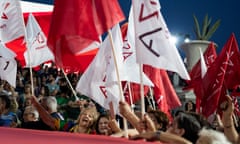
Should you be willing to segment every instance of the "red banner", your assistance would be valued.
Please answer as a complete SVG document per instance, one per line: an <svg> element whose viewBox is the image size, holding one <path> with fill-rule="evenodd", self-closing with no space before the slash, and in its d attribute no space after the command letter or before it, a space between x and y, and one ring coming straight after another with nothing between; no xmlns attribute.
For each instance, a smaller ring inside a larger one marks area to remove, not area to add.
<svg viewBox="0 0 240 144"><path fill-rule="evenodd" d="M0 127L0 139L2 144L107 144L105 143L110 144L112 143L117 144L138 144L139 142L142 144L150 144L150 142L144 142L143 140L133 141L129 140L125 138L117 138L109 136L92 135L88 134L79 134L66 132L50 131L30 130L26 129L14 128L10 128Z"/></svg>

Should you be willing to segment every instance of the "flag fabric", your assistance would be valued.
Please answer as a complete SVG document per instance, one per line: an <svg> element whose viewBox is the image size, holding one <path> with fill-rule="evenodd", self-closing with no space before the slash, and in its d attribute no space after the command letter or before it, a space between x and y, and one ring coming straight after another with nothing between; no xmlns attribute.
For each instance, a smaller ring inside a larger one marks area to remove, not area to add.
<svg viewBox="0 0 240 144"><path fill-rule="evenodd" d="M152 81L154 84L154 89L153 87L154 93L154 97L159 109L167 114L168 114L169 118L171 118L170 110L181 106L182 105L174 89L166 71L167 70L158 69L151 66L145 65L144 66L144 71Z"/></svg>
<svg viewBox="0 0 240 144"><path fill-rule="evenodd" d="M203 62L202 63L201 58L194 66L191 71L190 74L191 80L186 82L189 84L184 88L184 90L193 89L196 96L196 111L199 112L200 112L200 108L201 102L203 95L203 90L201 82L204 75L200 74L202 73L202 66L201 66ZM204 53L203 58L204 56L204 61L207 68L207 70L210 66L215 60L217 56L216 49L214 45L214 43L210 43L208 47Z"/></svg>
<svg viewBox="0 0 240 144"><path fill-rule="evenodd" d="M6 43L16 39L22 36L24 36L25 32L25 27L22 12L19 0L1 0L0 3L0 16L1 14L0 23L0 40L2 43Z"/></svg>
<svg viewBox="0 0 240 144"><path fill-rule="evenodd" d="M216 111L219 105L220 104L225 100L226 88L228 88L224 84L224 80L226 76L227 72L227 71L232 65L232 61L234 57L238 52L238 51L237 47L233 45L234 40L235 36L232 34L225 45L224 46L221 52L214 62L209 67L207 72L202 81L203 91L203 95L201 104L202 106L202 114L206 116L207 117Z"/></svg>
<svg viewBox="0 0 240 144"><path fill-rule="evenodd" d="M11 86L16 87L16 81L17 67L17 63L15 59L14 59L16 56L16 54L12 51L5 47L6 46L2 43L0 43L0 77L2 80L6 80Z"/></svg>
<svg viewBox="0 0 240 144"><path fill-rule="evenodd" d="M123 90L125 99L129 104L133 104L137 102L140 98L141 97L140 88L140 82L141 84L140 75L140 65L136 63L136 54L135 43L134 39L135 39L134 33L134 29L133 12L131 7L130 9L128 23L126 23L121 26L121 30L123 39L123 46L122 50L123 58L123 62L124 68L127 73L125 76L129 77L127 83L126 81L122 82ZM142 72L143 80L142 79L144 86L144 96L146 96L146 95L149 90L149 86L153 86L154 85L151 81L145 74L146 73Z"/></svg>
<svg viewBox="0 0 240 144"><path fill-rule="evenodd" d="M239 118L240 114L240 110L239 107L238 98L236 96L230 95L232 99L232 101L234 105L234 115L235 113L237 117L238 116Z"/></svg>
<svg viewBox="0 0 240 144"><path fill-rule="evenodd" d="M136 83L123 81L122 84L123 89L123 93L125 100L129 105L133 105L134 104L141 99L141 87L140 89L141 85L138 83ZM149 88L151 87L144 85L144 96L146 96L149 91Z"/></svg>
<svg viewBox="0 0 240 144"><path fill-rule="evenodd" d="M234 34L232 34L231 37L231 44L228 46L232 47L233 51L229 55L230 58L228 67L226 71L224 82L226 87L229 89L233 89L237 86L240 85L240 56L238 44L236 38Z"/></svg>
<svg viewBox="0 0 240 144"><path fill-rule="evenodd" d="M54 143L61 144L76 144L80 143L85 144L104 144L108 143L119 144L140 144L138 143L145 144L152 144L152 142L148 142L141 140L131 140L124 138L118 138L110 136L106 136L94 134L72 133L71 132L55 131L37 130L18 128L0 127L1 135L0 134L1 143L12 144L17 144L15 143L22 144L50 144ZM26 139L26 137L31 137L31 140L30 138Z"/></svg>
<svg viewBox="0 0 240 144"><path fill-rule="evenodd" d="M112 35L114 46L115 56L118 69L116 69L112 48L109 35L108 35L99 49L99 51L87 70L81 77L76 88L79 92L89 96L101 105L109 109L108 104L110 101L114 101L114 106L118 106L118 103L120 99L120 94L118 82L117 74L116 70L118 70L119 75L119 81L128 81L133 82L140 83L140 78L136 79L137 75L131 74L133 72L127 70L124 64L123 47L123 42L121 32L119 25L116 25L112 30ZM143 84L148 85L153 85L150 80L148 81L143 81ZM105 99L100 96L105 96ZM89 85L86 83L91 83ZM88 86L91 85L91 87ZM126 75L131 75L129 76Z"/></svg>
<svg viewBox="0 0 240 144"><path fill-rule="evenodd" d="M200 56L201 70L201 77L203 78L207 71L207 67L205 62L203 54L201 50L202 49L198 49L200 50Z"/></svg>
<svg viewBox="0 0 240 144"><path fill-rule="evenodd" d="M140 66L137 62L136 64L136 51L134 39L134 23L133 19L132 8L130 11L129 18L129 22L125 24L121 27L121 31L123 40L122 55L123 59L123 64L125 73L122 73L122 77L121 80L125 80L136 83L141 83L140 74ZM149 78L142 72L143 79L142 82L144 85L153 86L153 84Z"/></svg>
<svg viewBox="0 0 240 144"><path fill-rule="evenodd" d="M115 105L115 110L113 111L117 112L118 105L120 98L120 93L117 81L116 75L116 71L114 65L113 53L111 48L111 44L109 36L106 37L106 38L99 49L99 50L96 56L90 65L80 78L77 85L76 90L81 93L89 97L105 108L109 110L109 104L112 100L114 107ZM123 61L122 52L122 47L123 47L121 34L119 25L118 25L113 28L112 32L112 36L114 44L116 55L117 63L119 67L118 67L120 72L122 72L121 70Z"/></svg>
<svg viewBox="0 0 240 144"><path fill-rule="evenodd" d="M204 53L204 60L207 67L208 69L210 66L215 60L217 56L216 49L214 45L214 43L210 43L208 46L208 47ZM187 83L189 83L188 85L190 86L192 81L193 83L194 81L202 78L201 71L202 71L201 68L201 60L199 60L194 66L191 71L190 74L190 76L191 80Z"/></svg>
<svg viewBox="0 0 240 144"><path fill-rule="evenodd" d="M24 56L24 52L27 50L26 45L26 43L23 43L24 39L24 37L19 37L21 38L16 39L13 41L6 43L5 42L6 47L7 47L13 51L17 54L16 58L22 67L25 67L26 64ZM40 26L45 35L47 36L48 34L49 27L52 14L52 12L36 12L32 13L35 18ZM23 13L24 21L26 26L26 24L28 19L29 13Z"/></svg>
<svg viewBox="0 0 240 144"><path fill-rule="evenodd" d="M189 80L190 78L182 60L178 51L176 47L170 40L171 36L166 24L160 11L160 5L158 0L153 0L149 1L143 0L139 0L137 1L132 1L133 8L134 14L135 34L135 38L137 62L141 64L145 64L153 66L159 68L175 72L184 79Z"/></svg>
<svg viewBox="0 0 240 144"><path fill-rule="evenodd" d="M101 35L116 24L123 20L124 20L124 16L119 5L117 0L81 0L68 1L54 0L54 9L48 37L48 46L52 51L55 57L55 61L57 66L63 68L67 67L72 69L72 66L78 66L72 64L74 60L73 59L79 54L87 51L93 48L97 48L101 42L99 38Z"/></svg>
<svg viewBox="0 0 240 144"><path fill-rule="evenodd" d="M27 43L27 49L24 53L25 63L26 61L26 67L34 67L38 66L43 63L47 61L54 60L54 57L47 45L47 41L46 37L43 32L41 28L33 15L30 13L29 15L27 24L26 29L26 35L25 40Z"/></svg>

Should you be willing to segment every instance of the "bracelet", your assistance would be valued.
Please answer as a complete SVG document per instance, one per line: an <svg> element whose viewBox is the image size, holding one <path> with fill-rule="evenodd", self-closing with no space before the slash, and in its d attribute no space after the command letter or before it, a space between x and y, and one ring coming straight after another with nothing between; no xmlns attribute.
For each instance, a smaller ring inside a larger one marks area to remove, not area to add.
<svg viewBox="0 0 240 144"><path fill-rule="evenodd" d="M154 135L154 138L152 139L156 140L160 140L161 131L156 131Z"/></svg>

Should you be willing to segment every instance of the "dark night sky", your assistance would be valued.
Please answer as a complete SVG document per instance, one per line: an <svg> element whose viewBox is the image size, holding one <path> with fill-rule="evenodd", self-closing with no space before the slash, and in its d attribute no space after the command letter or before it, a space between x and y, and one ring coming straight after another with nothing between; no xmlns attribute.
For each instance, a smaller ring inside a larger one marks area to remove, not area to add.
<svg viewBox="0 0 240 144"><path fill-rule="evenodd" d="M160 0L162 16L163 15L170 31L174 35L185 34L189 34L191 39L195 39L193 32L193 24L194 26L193 17L194 13L199 19L201 23L206 13L211 17L213 22L217 20L217 19L221 19L221 25L213 36L210 40L214 41L218 46L217 52L219 52L229 37L231 33L235 33L235 35L239 43L240 37L240 16L239 12L240 8L240 1L238 0ZM129 10L131 4L131 0L118 0L127 18ZM36 1L38 2L52 4L54 0L25 0L28 1ZM181 44L181 42L178 43Z"/></svg>
<svg viewBox="0 0 240 144"><path fill-rule="evenodd" d="M201 23L207 13L211 17L213 22L221 18L221 25L213 36L210 40L214 41L218 46L217 51L219 52L226 42L229 37L231 33L234 33L239 43L240 37L240 13L239 15L240 7L240 0L198 0L199 1L193 0L160 0L162 16L163 15L170 31L174 35L182 35L181 37L186 34L189 34L191 39L195 39L195 36L193 32L194 21L193 20L193 13L197 16ZM119 0L120 3L127 17L131 0ZM179 41L179 46L181 43Z"/></svg>

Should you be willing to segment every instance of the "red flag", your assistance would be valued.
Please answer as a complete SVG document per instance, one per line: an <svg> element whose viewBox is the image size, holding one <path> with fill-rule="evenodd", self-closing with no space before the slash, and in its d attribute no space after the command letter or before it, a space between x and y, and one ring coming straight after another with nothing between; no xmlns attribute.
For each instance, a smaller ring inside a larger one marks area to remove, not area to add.
<svg viewBox="0 0 240 144"><path fill-rule="evenodd" d="M237 41L234 35L232 35L232 41L230 47L232 47L233 51L233 52L229 54L229 56L231 59L229 61L227 70L225 76L225 80L224 78L225 85L228 89L232 89L236 87L236 86L240 84L240 55Z"/></svg>
<svg viewBox="0 0 240 144"><path fill-rule="evenodd" d="M206 66L209 67L211 67L209 66L213 63L217 56L216 49L214 45L214 43L210 43L207 49L204 53L204 59L206 63ZM199 60L192 69L190 73L190 76L191 80L189 85L191 85L191 81L198 80L196 79L201 79L202 75L201 77L201 64L200 60Z"/></svg>
<svg viewBox="0 0 240 144"><path fill-rule="evenodd" d="M22 66L24 66L26 65L24 55L25 50L26 52L26 46L24 42L23 44L23 37L21 37L17 39L8 43L6 43L6 47L7 47L14 51L17 55L16 59L19 61ZM32 13L37 20L42 30L46 36L48 35L49 25L51 18L52 12L35 12L33 13ZM27 21L29 13L23 13L25 24Z"/></svg>
<svg viewBox="0 0 240 144"><path fill-rule="evenodd" d="M237 96L235 96L231 94L232 101L234 104L234 112L239 118L240 114L240 111L238 101ZM239 95L238 94L238 96L239 96Z"/></svg>
<svg viewBox="0 0 240 144"><path fill-rule="evenodd" d="M190 73L191 80L189 81L188 82L188 86L184 88L185 90L189 89L194 88L194 92L196 96L196 111L199 112L200 112L200 107L202 96L202 91L201 84L199 84L202 79L201 72L201 61L199 60L192 69ZM217 56L216 49L214 45L214 43L210 43L208 47L204 53L204 59L207 67L211 67L209 66L213 63Z"/></svg>
<svg viewBox="0 0 240 144"><path fill-rule="evenodd" d="M202 113L207 117L213 113L217 109L219 104L224 100L224 96L226 92L226 88L224 84L224 80L227 72L226 72L229 67L231 66L232 56L236 53L238 53L238 49L235 49L238 47L233 46L233 41L234 43L235 36L232 34L223 48L221 52L214 62L209 68L207 72L202 81L203 90L204 94L203 95L201 104L202 106Z"/></svg>
<svg viewBox="0 0 240 144"><path fill-rule="evenodd" d="M124 20L124 16L119 5L117 0L76 0L72 1L72 0L65 1L59 0L55 0L53 13L48 39L48 45L55 55L55 59L56 65L62 68L66 67L70 68L74 65L71 63L75 63L74 60L67 60L73 58L85 49L85 52L88 46L96 48L97 45L93 45L99 42L99 36L101 35L116 24L123 20ZM78 66L77 62L74 66Z"/></svg>
<svg viewBox="0 0 240 144"><path fill-rule="evenodd" d="M135 103L140 100L141 96L140 89L140 84L130 82L130 88L129 87L127 82L125 81L121 83L123 84L122 85L125 99L128 104L130 104L130 105ZM146 96L149 90L149 87L148 86L144 86L144 96ZM129 89L131 89L131 91L130 91ZM131 94L129 93L131 92Z"/></svg>
<svg viewBox="0 0 240 144"><path fill-rule="evenodd" d="M154 84L154 94L155 100L157 104L159 109L167 114L168 114L169 118L171 118L170 110L177 107L181 106L181 103L173 87L166 71L161 69L154 68L150 66L146 65L144 65L144 71L152 81Z"/></svg>

